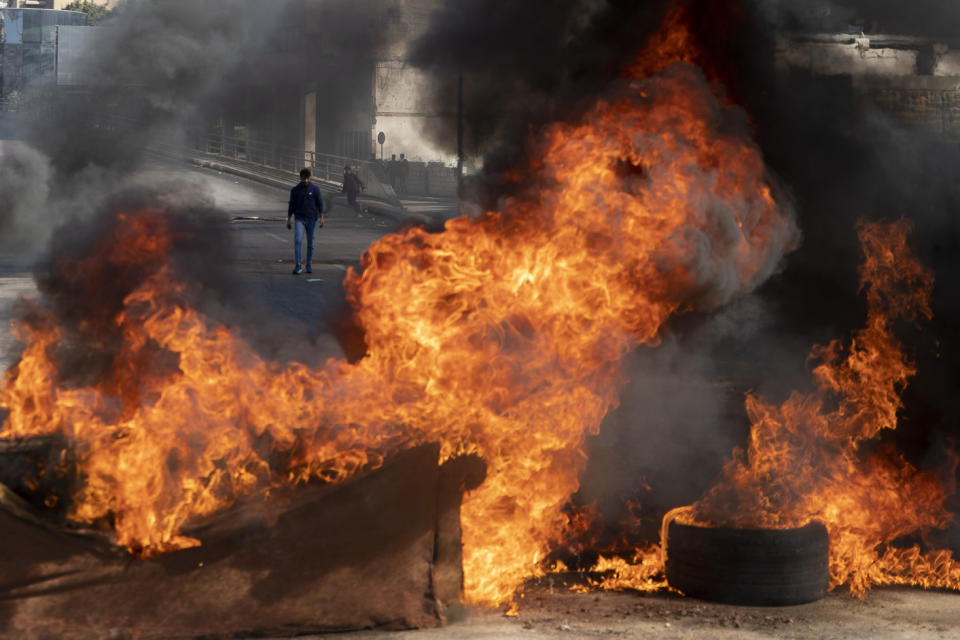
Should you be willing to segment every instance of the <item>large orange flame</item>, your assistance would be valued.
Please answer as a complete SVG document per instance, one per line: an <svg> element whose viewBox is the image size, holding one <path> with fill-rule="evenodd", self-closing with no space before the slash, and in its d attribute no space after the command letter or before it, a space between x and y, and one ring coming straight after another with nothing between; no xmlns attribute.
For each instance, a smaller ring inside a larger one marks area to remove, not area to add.
<svg viewBox="0 0 960 640"><path fill-rule="evenodd" d="M747 446L737 450L722 471L720 481L694 505L673 510L666 518L689 524L754 528L795 528L816 520L824 523L829 532L831 589L845 585L858 597L874 586L895 584L960 589L960 563L929 534L948 527L953 517L945 504L953 489L957 461L944 475L920 471L878 438L883 431L897 428L897 413L902 407L901 393L915 371L892 332L896 323L929 316L933 275L913 256L907 244L910 222L887 224L861 221L857 230L866 256L861 269L861 287L868 301L867 326L857 332L845 350L838 340L814 349L816 391L806 394L795 392L778 407L750 393L746 405L752 424ZM664 586L658 579L662 565L656 548L639 550L633 562L606 558L594 569L612 571L601 587L645 589Z"/></svg>
<svg viewBox="0 0 960 640"><path fill-rule="evenodd" d="M908 584L930 587L960 587L960 566L946 550L929 549L924 543L898 545L897 539L946 528L952 517L944 502L952 490L953 468L948 481L932 473L919 471L889 446L871 447L883 430L895 429L902 404L900 393L915 372L893 333L894 322L930 316L929 298L934 277L911 253L907 244L908 222L885 224L860 222L859 234L866 258L860 273L868 304L867 326L856 333L845 353L839 341L814 349L812 356L819 363L814 370L818 391L810 394L794 393L778 408L750 394L746 405L753 424L748 444L724 468L721 482L698 502L686 518L735 526L796 527L815 519L824 522L830 534L831 586L848 584L853 593L861 594L873 585Z"/></svg>
<svg viewBox="0 0 960 640"><path fill-rule="evenodd" d="M491 604L506 601L525 578L536 575L552 541L562 535L566 520L561 509L577 486L585 461L583 442L617 400L623 356L639 345L656 343L659 327L675 311L713 308L754 287L771 273L798 235L790 211L776 201L758 149L738 129L739 111L719 103L697 69L678 62L652 78L628 82L579 121L547 130L524 198L474 220L456 219L435 235L416 229L384 237L364 254L362 272L349 272L346 282L369 349L357 364L334 360L319 368L266 363L244 342L188 304L186 290L163 256L172 239L162 211L125 212L96 255L76 268L107 274L130 253L154 265L110 320L113 339L121 342L107 371L95 381L64 384L55 358L58 342L78 339L64 333L54 312L38 309L15 329L27 345L18 364L6 373L0 404L9 411L2 435L15 438L62 431L73 445L84 482L71 514L77 520L112 524L119 543L144 556L201 543L186 533L192 520L232 505L239 497L315 476L334 482L378 461L392 450L426 441L440 441L444 457L471 451L488 461L488 478L463 504L465 588L470 601ZM149 225L149 233L128 233L138 225Z"/></svg>

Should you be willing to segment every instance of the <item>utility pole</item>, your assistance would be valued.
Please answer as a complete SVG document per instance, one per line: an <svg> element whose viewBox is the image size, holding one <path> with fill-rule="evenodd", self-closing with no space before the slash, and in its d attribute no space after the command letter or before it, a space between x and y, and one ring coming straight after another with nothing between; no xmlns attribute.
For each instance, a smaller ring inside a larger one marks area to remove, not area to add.
<svg viewBox="0 0 960 640"><path fill-rule="evenodd" d="M458 72L457 91L457 177L458 185L462 178L464 157L463 150L463 75L462 69Z"/></svg>

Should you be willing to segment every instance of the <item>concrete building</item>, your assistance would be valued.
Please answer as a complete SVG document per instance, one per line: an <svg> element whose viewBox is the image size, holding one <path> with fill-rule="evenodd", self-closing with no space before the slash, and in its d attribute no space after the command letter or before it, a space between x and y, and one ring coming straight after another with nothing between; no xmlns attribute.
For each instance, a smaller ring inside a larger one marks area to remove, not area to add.
<svg viewBox="0 0 960 640"><path fill-rule="evenodd" d="M422 136L422 130L438 118L453 118L455 114L434 112L425 104L430 93L426 77L406 62L408 48L428 27L431 12L440 4L437 0L403 0L388 7L383 3L367 0L366 8L370 15L370 28L381 34L381 40L388 44L367 59L351 58L349 65L353 70L351 78L339 78L332 87L329 78L337 73L328 71L342 64L342 52L333 50L323 51L323 58L313 65L316 81L302 85L302 137L304 150L363 158L404 153L408 158L423 161L456 161L453 157L429 145ZM319 21L302 25L304 40L323 39L325 26ZM386 140L382 147L375 142L382 131ZM327 99L331 92L337 92L336 100ZM329 107L333 102L338 106L331 114Z"/></svg>
<svg viewBox="0 0 960 640"><path fill-rule="evenodd" d="M852 113L860 113L867 104L874 105L899 123L913 130L939 135L947 139L960 139L960 40L947 41L909 35L887 34L867 34L861 33L782 34L777 41L776 64L781 77L809 76L810 81L820 85L829 84L832 90L850 104Z"/></svg>
<svg viewBox="0 0 960 640"><path fill-rule="evenodd" d="M456 190L456 181L448 167L456 162L456 157L431 146L422 133L440 118L456 118L456 113L435 113L426 106L430 92L426 77L406 62L408 48L428 27L431 12L439 5L438 0L406 0L388 4L373 0L358 0L355 4L368 21L366 29L376 37L370 50L353 47L338 48L336 38L329 38L329 31L337 25L324 18L322 0L304 0L304 14L312 18L274 30L282 40L271 43L265 56L243 61L245 89L212 124L212 148L242 155L282 167L322 155L361 160L404 154L411 160L409 184L427 193L450 195ZM382 131L385 141L381 148L376 139ZM246 16L255 30L257 17Z"/></svg>
<svg viewBox="0 0 960 640"><path fill-rule="evenodd" d="M73 0L0 0L0 7L6 6L6 8L29 8L50 9L61 10Z"/></svg>
<svg viewBox="0 0 960 640"><path fill-rule="evenodd" d="M33 8L0 8L0 100L15 100L27 87L37 87L47 84L54 85L58 42L58 28L65 25L76 26L86 25L87 15L79 12Z"/></svg>
<svg viewBox="0 0 960 640"><path fill-rule="evenodd" d="M456 118L454 111L437 112L429 79L421 72L407 64L409 46L428 30L432 12L440 5L436 0L406 0L399 5L400 9L393 25L394 33L392 45L376 63L374 83L375 130L384 132L386 140L383 151L386 158L404 153L407 157L418 161L451 163L456 162L456 157L433 146L423 137L423 130L436 125L438 120ZM451 96L450 104L455 104L455 97Z"/></svg>

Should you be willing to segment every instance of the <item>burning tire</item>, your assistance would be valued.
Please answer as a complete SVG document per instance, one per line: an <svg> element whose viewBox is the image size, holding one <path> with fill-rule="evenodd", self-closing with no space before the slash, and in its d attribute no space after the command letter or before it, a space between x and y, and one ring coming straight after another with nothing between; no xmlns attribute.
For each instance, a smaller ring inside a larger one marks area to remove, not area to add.
<svg viewBox="0 0 960 640"><path fill-rule="evenodd" d="M820 523L812 523L800 528L778 530L770 529L742 529L694 526L670 522L667 530L665 571L668 584L689 596L722 603L758 606L777 606L807 603L824 597L829 584L828 550L829 544L827 529Z"/></svg>

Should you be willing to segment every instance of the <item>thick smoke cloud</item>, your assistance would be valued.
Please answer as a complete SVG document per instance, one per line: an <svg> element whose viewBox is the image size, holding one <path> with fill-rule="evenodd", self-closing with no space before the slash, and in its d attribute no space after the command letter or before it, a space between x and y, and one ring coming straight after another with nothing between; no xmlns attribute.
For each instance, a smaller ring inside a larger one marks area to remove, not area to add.
<svg viewBox="0 0 960 640"><path fill-rule="evenodd" d="M768 22L784 28L808 31L831 32L854 32L906 34L937 38L954 38L960 29L960 6L951 0L919 0L915 2L903 2L899 0L808 0L802 3L785 0L754 0L753 4Z"/></svg>
<svg viewBox="0 0 960 640"><path fill-rule="evenodd" d="M538 162L530 141L538 138L549 123L575 121L623 77L624 67L638 58L645 42L659 27L667 11L678 4L670 0L623 2L616 0L567 0L552 4L548 12L535 3L499 3L494 0L468 0L464 2L447 1L433 14L430 29L411 47L410 62L432 76L435 94L423 110L453 116L458 112L457 83L462 79L463 151L467 157L483 157L482 173L467 178L460 189L465 211L495 209L502 198L517 195L527 186L516 169ZM748 46L750 34L738 17L742 10L736 0L693 0L691 27L697 40L707 44L706 58L730 78L742 72L730 59ZM449 116L422 133L449 153L457 152L457 119Z"/></svg>
<svg viewBox="0 0 960 640"><path fill-rule="evenodd" d="M197 307L212 308L218 291L228 290L224 283L216 281L224 275L215 271L198 283L196 276L207 263L226 263L229 257L227 246L216 247L207 240L209 234L221 231L211 202L201 194L178 183L151 187L131 187L110 197L99 216L67 233L55 234L51 240L48 254L34 266L34 278L43 302L23 318L31 326L42 325L53 318L61 333L57 348L58 369L64 383L94 384L121 354L122 342L117 326L128 296L163 269L169 269L177 281L184 283L184 294ZM164 361L165 350L153 349L154 364L142 370L159 375L158 370L176 370L176 361ZM166 237L176 238L167 261L149 248L166 241Z"/></svg>
<svg viewBox="0 0 960 640"><path fill-rule="evenodd" d="M226 18L240 6L239 1L218 3L226 12L216 16L212 3L174 2L137 2L122 4L119 16L105 24L98 36L96 48L88 53L87 79L91 84L90 91L79 95L61 97L55 128L44 122L37 136L61 169L71 174L93 163L114 170L129 169L138 159L143 145L159 133L156 129L183 125L198 116L197 109L217 87L219 79L236 63L237 43L243 42L242 22ZM64 128L88 137L77 139L75 135L63 135ZM111 126L90 126L102 122Z"/></svg>
<svg viewBox="0 0 960 640"><path fill-rule="evenodd" d="M47 157L22 142L7 141L0 143L0 252L6 253L26 247L44 246L53 223L55 213L46 207L51 172Z"/></svg>
<svg viewBox="0 0 960 640"><path fill-rule="evenodd" d="M373 61L379 48L391 44L373 29L374 7L372 2L277 0L267 3L250 0L217 0L213 2L126 0L98 32L96 45L84 62L85 91L59 94L54 115L39 122L32 136L60 170L73 174L93 164L121 172L136 167L144 146L152 142L176 143L201 134L218 119L228 127L231 121L261 120L271 126L275 118L291 118L291 112L280 115L271 106L290 97L295 108L299 106L301 88L313 83L323 90L320 118L342 112L351 106L337 87L357 78ZM292 117L299 118L299 109L294 108Z"/></svg>
<svg viewBox="0 0 960 640"><path fill-rule="evenodd" d="M457 112L457 82L462 77L465 155L483 157L483 175L469 179L462 195L479 203L482 208L495 208L497 199L518 193L525 185L510 177L511 169L530 165L528 140L537 137L543 125L556 121L572 121L592 106L618 75L624 62L637 54L638 47L659 24L667 3L660 1L638 3L571 0L551 3L549 10L537 3L505 3L494 0L445 1L432 17L430 29L411 47L410 63L429 72L433 80L434 94L430 111L449 115ZM457 151L457 119L448 116L423 133L451 154Z"/></svg>

